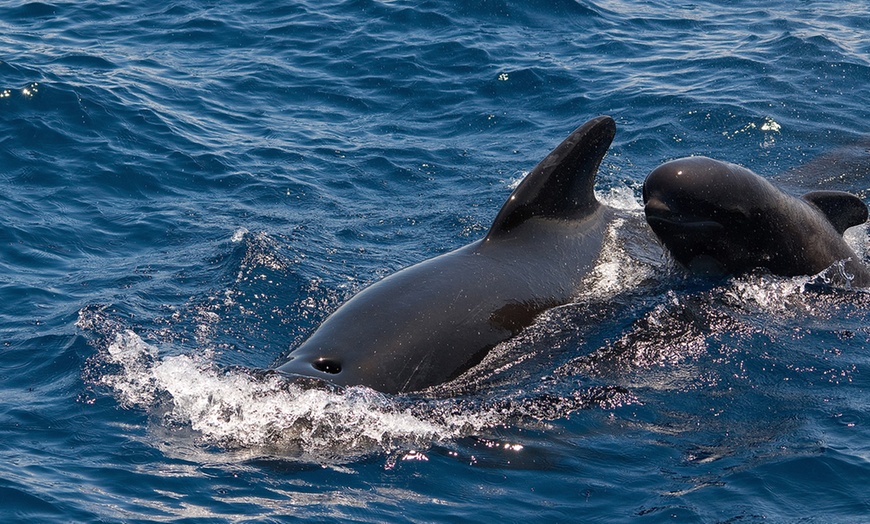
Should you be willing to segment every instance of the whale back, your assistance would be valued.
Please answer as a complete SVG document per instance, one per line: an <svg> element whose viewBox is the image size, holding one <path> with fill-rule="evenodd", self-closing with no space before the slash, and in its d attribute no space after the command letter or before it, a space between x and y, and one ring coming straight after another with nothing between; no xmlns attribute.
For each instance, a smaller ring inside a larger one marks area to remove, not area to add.
<svg viewBox="0 0 870 524"><path fill-rule="evenodd" d="M522 331L544 310L567 303L574 297L576 286L597 259L610 215L596 200L593 192L594 176L615 134L615 124L610 117L598 117L579 127L528 174L504 204L486 238L399 271L367 287L334 311L276 370L283 375L345 387L363 385L390 394L416 392L452 380L481 361L490 349Z"/></svg>
<svg viewBox="0 0 870 524"><path fill-rule="evenodd" d="M865 223L868 218L868 208L856 195L839 191L813 191L802 196L801 198L812 204L821 211L841 235L849 228Z"/></svg>

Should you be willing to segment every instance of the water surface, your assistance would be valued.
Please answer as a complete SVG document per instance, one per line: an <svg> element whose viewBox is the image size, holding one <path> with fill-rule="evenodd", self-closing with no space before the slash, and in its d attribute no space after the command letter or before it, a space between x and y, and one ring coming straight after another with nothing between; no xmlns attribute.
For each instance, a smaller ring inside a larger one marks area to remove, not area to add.
<svg viewBox="0 0 870 524"><path fill-rule="evenodd" d="M0 512L8 522L468 521L548 522L856 522L870 512L868 294L827 284L822 277L784 279L762 274L715 282L688 279L644 238L638 191L645 175L663 161L695 153L722 158L771 178L825 155L852 160L841 167L782 177L792 189L843 188L867 200L870 176L863 170L870 94L870 10L863 2L703 2L475 1L189 2L12 2L0 7L0 196L3 205L0 259L0 392ZM516 181L580 123L599 114L612 114L620 129L599 175L598 194L621 213L595 274L574 304L551 312L456 383L422 397L392 397L356 387L344 393L300 390L260 371L276 365L341 302L388 273L481 238ZM857 227L848 238L866 259L866 229Z"/></svg>

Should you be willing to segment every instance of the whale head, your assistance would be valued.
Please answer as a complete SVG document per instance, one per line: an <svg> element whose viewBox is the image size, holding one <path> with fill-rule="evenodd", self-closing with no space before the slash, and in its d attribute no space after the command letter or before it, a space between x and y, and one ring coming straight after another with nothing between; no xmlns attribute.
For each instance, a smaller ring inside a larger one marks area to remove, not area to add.
<svg viewBox="0 0 870 524"><path fill-rule="evenodd" d="M775 189L762 178L739 166L703 157L689 157L668 162L654 169L646 178L643 188L644 209L647 222L678 262L696 272L715 275L740 272L754 265L759 257L765 258L750 239L768 235L765 231L766 202Z"/></svg>
<svg viewBox="0 0 870 524"><path fill-rule="evenodd" d="M756 268L765 268L777 274L788 276L813 274L852 254L841 237L846 228L863 223L867 218L866 205L852 194L835 191L820 191L809 193L800 198L785 193L760 176L741 166L704 157L687 157L662 164L648 175L643 186L644 211L649 225L677 261L694 272L711 275L740 274Z"/></svg>

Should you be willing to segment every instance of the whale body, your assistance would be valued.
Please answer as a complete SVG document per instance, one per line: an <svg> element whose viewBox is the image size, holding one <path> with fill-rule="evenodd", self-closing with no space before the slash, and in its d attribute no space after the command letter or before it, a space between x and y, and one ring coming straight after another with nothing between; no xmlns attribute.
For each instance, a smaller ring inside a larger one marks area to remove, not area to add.
<svg viewBox="0 0 870 524"><path fill-rule="evenodd" d="M277 368L277 372L292 377L312 378L342 387L360 385L391 394L415 392L449 381L479 363L492 348L528 327L541 312L570 302L600 254L609 223L613 220L613 209L599 203L593 191L597 170L615 135L616 125L610 117L600 116L581 125L535 167L513 191L497 215L486 237L456 250L403 269L362 290L333 312L308 339L290 353L287 362Z"/></svg>
<svg viewBox="0 0 870 524"><path fill-rule="evenodd" d="M840 262L845 275L853 286L870 287L870 272L842 237L845 229L865 223L868 217L867 207L857 196L839 191L813 191L798 197L788 194L753 172L737 165L700 156L684 158L665 163L652 171L645 180L643 188L644 210L648 224L677 261L692 271L711 274L741 274L760 267L780 276L815 275Z"/></svg>

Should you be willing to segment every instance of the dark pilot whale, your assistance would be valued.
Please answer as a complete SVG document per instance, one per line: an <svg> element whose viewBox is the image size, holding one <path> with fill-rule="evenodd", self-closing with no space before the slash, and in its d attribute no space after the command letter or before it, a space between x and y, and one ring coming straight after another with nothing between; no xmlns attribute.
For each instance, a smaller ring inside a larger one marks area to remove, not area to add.
<svg viewBox="0 0 870 524"><path fill-rule="evenodd" d="M712 274L739 274L762 267L780 276L815 275L840 262L852 284L861 287L870 286L870 272L842 237L847 228L865 223L868 217L867 207L857 196L839 191L815 191L796 197L786 193L752 171L736 165L703 157L688 157L665 163L652 171L643 184L643 198L647 222L676 260L691 270Z"/></svg>
<svg viewBox="0 0 870 524"><path fill-rule="evenodd" d="M484 238L456 250L408 267L362 290L333 312L307 340L289 354L289 360L276 369L281 374L319 379L338 386L362 385L391 394L419 391L449 381L481 361L490 349L528 327L540 312L570 302L598 258L614 210L599 203L593 192L596 173L615 135L615 122L609 117L603 116L590 120L575 130L528 174L507 199Z"/></svg>

